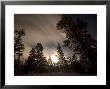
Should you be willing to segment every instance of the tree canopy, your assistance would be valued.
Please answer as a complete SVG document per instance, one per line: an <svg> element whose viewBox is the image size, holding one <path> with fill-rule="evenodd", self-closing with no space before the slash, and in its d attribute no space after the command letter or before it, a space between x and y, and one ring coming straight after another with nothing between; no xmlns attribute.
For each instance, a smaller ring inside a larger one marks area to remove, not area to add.
<svg viewBox="0 0 110 89"><path fill-rule="evenodd" d="M62 15L62 16L61 20L57 23L57 29L66 34L65 40L63 41L65 46L69 47L72 51L79 55L80 53L80 55L84 55L84 56L88 57L94 67L94 72L96 72L97 66L97 41L92 38L90 32L89 34L87 27L88 29L88 25L87 22L85 22L79 18L75 19L73 17L66 15Z"/></svg>

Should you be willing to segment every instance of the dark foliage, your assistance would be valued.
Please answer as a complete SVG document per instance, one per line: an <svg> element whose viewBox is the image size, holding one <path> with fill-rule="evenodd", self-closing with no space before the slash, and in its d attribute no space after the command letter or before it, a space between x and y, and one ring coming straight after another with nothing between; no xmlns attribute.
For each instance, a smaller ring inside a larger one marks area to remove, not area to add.
<svg viewBox="0 0 110 89"><path fill-rule="evenodd" d="M93 39L91 35L88 31L88 26L87 22L85 22L79 18L75 19L70 15L62 15L62 16L61 20L57 23L57 29L61 31L62 33L66 34L65 39L63 42L65 47L67 47L73 51L73 55L71 57L69 54L67 58L66 58L62 49L62 47L58 42L57 51L57 55L56 55L59 61L57 63L53 63L51 58L50 56L47 62L46 58L43 53L43 47L41 43L37 43L35 47L34 47L29 51L29 55L24 64L22 63L21 58L23 54L24 48L25 48L23 43L22 41L22 37L26 35L25 34L24 29L16 30L15 29L14 44L14 59L15 57L14 64L14 73L19 75L20 74L31 74L38 73L55 72L60 72L58 71L67 72L76 72L82 74L96 74L97 72L97 41ZM78 61L78 56L80 56L79 60Z"/></svg>
<svg viewBox="0 0 110 89"><path fill-rule="evenodd" d="M93 73L96 73L97 71L97 41L93 39L92 38L90 34L87 29L88 25L88 24L80 19L79 18L75 20L70 16L66 15L62 15L62 16L61 20L57 23L57 29L66 34L65 40L64 41L64 45L68 47L74 52L79 55L83 55L87 57L90 61L92 64L91 68L93 68Z"/></svg>
<svg viewBox="0 0 110 89"><path fill-rule="evenodd" d="M24 29L18 29L20 30L15 30L14 43L14 54L18 56L18 60L20 60L20 56L22 56L24 49L24 44L22 42L22 38L25 34Z"/></svg>
<svg viewBox="0 0 110 89"><path fill-rule="evenodd" d="M31 49L28 59L25 64L24 70L26 73L29 72L33 73L34 72L40 72L38 73L46 72L46 67L47 63L46 59L43 54L43 47L41 43L37 43L36 47Z"/></svg>
<svg viewBox="0 0 110 89"><path fill-rule="evenodd" d="M22 42L22 38L25 34L24 29L18 29L20 30L15 30L14 43L14 71L15 75L17 73L22 73L22 69L23 65L21 61L20 62L20 58L23 54L24 48L24 44Z"/></svg>

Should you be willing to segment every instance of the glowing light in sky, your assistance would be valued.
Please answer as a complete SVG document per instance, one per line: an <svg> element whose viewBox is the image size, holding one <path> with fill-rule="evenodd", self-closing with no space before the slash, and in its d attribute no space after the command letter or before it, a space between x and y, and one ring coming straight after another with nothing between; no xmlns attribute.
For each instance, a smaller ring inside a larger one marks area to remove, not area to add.
<svg viewBox="0 0 110 89"><path fill-rule="evenodd" d="M57 63L59 61L55 54L54 53L51 57L51 59L53 63Z"/></svg>
<svg viewBox="0 0 110 89"><path fill-rule="evenodd" d="M56 58L54 51L55 52L59 42L62 47L62 49L64 53L65 57L71 56L73 55L73 51L67 47L63 47L64 43L63 42L65 39L66 35L60 31L58 29L57 31L56 25L60 20L62 16L62 14L15 14L14 17L14 29L19 29L21 25L22 26L23 26L25 30L25 35L22 40L23 44L24 44L25 48L23 52L23 54L24 60L28 59L29 53L30 50L34 47L35 47L38 42L42 43L43 47L43 52L47 60L51 54L52 60L54 63L58 62L57 56ZM69 14L74 18L81 18L88 22L88 29L93 36L93 38L97 39L97 15L93 14L89 15L87 14L81 15L83 14Z"/></svg>

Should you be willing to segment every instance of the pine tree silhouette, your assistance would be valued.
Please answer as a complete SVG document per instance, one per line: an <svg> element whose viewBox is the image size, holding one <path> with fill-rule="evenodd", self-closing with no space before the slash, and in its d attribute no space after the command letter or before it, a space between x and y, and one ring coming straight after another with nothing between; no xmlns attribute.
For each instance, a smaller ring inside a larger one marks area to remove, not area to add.
<svg viewBox="0 0 110 89"><path fill-rule="evenodd" d="M66 34L65 40L64 41L64 45L68 47L74 52L79 55L85 55L87 58L88 56L88 58L92 64L92 68L91 66L92 69L89 71L93 71L91 72L96 73L97 71L97 41L93 39L92 38L90 34L87 29L88 25L87 22L85 22L78 18L75 20L71 17L73 16L64 15L63 14L61 19L57 24L57 29Z"/></svg>
<svg viewBox="0 0 110 89"><path fill-rule="evenodd" d="M25 32L24 29L18 29L20 30L15 30L14 39L14 73L16 74L20 74L22 71L22 66L23 68L22 63L20 59L20 58L23 54L24 49L24 45L22 41L22 37L25 36Z"/></svg>

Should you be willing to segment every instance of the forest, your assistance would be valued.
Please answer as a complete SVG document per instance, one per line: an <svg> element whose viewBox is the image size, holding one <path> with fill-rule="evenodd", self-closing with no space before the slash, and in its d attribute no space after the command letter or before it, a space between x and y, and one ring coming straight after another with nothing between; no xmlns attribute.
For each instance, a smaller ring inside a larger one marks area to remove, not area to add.
<svg viewBox="0 0 110 89"><path fill-rule="evenodd" d="M23 53L25 49L25 45L22 40L24 36L26 36L25 29L21 29L15 30L14 35L14 75L33 75L37 73L40 75L40 74L47 73L54 73L58 72L67 73L73 73L86 74L90 75L91 74L97 74L97 40L93 39L91 34L89 33L88 28L88 23L79 18L73 19L71 16L67 15L62 15L61 19L56 23L56 27L58 31L65 34L65 40L63 40L63 45L61 45L59 41L57 44L58 44L56 48L56 55L54 56L50 56L48 59L43 52L45 48L43 46L42 42L38 42L35 47L32 47L27 58L24 63L21 60ZM63 51L62 47L66 47L70 49L72 51L72 55L73 56L69 55L66 57L64 52ZM57 57L57 61L55 62L52 61L53 58L55 60ZM78 55L80 59L78 61Z"/></svg>

